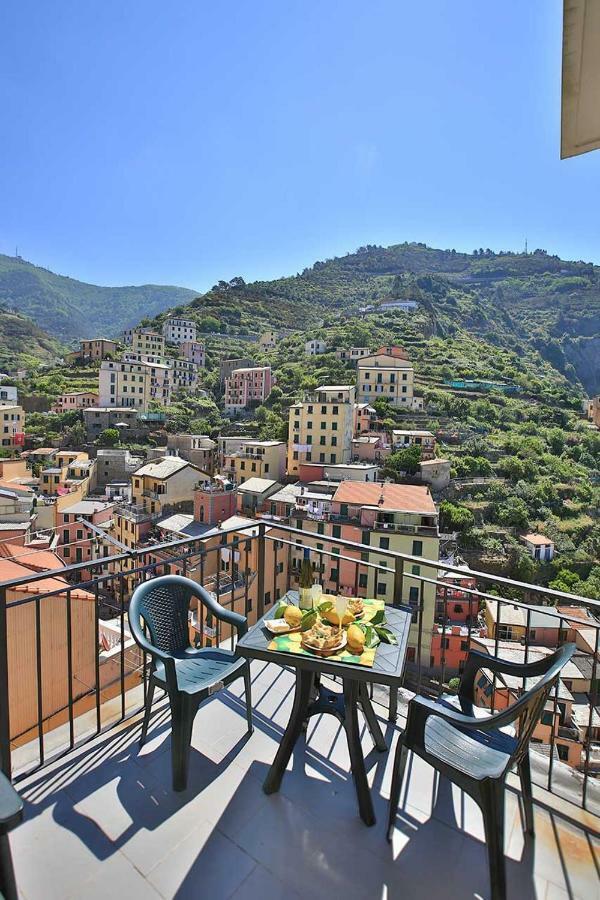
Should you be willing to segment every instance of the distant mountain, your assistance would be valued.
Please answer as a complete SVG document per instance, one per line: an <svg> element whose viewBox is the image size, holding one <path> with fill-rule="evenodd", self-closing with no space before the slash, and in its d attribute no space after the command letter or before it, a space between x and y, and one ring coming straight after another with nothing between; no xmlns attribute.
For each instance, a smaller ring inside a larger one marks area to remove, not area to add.
<svg viewBox="0 0 600 900"><path fill-rule="evenodd" d="M196 292L182 287L153 285L110 287L92 285L59 275L19 258L0 255L0 304L30 317L41 327L60 340L67 341L99 335L111 337L136 323L144 316L153 316L168 308L187 303L197 296Z"/></svg>

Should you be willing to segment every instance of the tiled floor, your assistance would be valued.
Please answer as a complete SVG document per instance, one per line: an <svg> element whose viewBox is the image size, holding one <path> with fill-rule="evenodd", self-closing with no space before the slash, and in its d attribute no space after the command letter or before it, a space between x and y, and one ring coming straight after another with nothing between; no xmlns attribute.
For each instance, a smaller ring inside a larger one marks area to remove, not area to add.
<svg viewBox="0 0 600 900"><path fill-rule="evenodd" d="M258 663L254 669L255 732L248 740L239 689L215 696L196 716L188 790L176 795L170 789L169 717L164 708L157 710L146 746L138 750L139 724L119 728L30 779L20 788L26 801L26 821L11 837L19 887L26 900L84 898L224 898L270 900L281 898L438 898L489 897L486 855L480 814L472 802L443 780L438 784L431 769L416 758L409 765L409 783L405 788L392 847L384 840L392 756L374 751L367 732L363 736L378 822L367 829L358 817L345 740L332 716L310 722L307 751L295 753L279 793L267 797L260 788L291 709L292 675L286 671ZM580 898L586 900L600 898L600 840L590 819L587 829L543 805L536 806L537 840L523 842L517 794L508 790L505 840L510 898ZM389 741L395 740L396 730L387 725Z"/></svg>

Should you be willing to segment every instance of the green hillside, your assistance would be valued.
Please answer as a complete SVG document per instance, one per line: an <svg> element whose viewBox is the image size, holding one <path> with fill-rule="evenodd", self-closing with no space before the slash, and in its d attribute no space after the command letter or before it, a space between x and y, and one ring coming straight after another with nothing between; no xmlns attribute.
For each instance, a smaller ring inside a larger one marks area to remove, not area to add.
<svg viewBox="0 0 600 900"><path fill-rule="evenodd" d="M98 335L115 336L124 329L137 323L143 315L155 315L166 308L192 300L197 295L194 291L179 287L151 285L116 287L101 287L56 274L19 258L0 255L0 304L30 317L41 327L57 338L66 341Z"/></svg>
<svg viewBox="0 0 600 900"><path fill-rule="evenodd" d="M0 371L11 373L18 368L35 369L41 364L51 364L58 357L62 356L62 349L58 341L51 337L28 318L19 314L0 309Z"/></svg>
<svg viewBox="0 0 600 900"><path fill-rule="evenodd" d="M471 254L433 249L422 244L407 243L385 248L368 246L346 256L317 263L296 276L246 285L241 278L219 283L209 292L179 310L197 320L201 332L220 332L239 338L272 326L295 329L315 327L325 319L359 320L374 323L380 302L396 299L415 299L419 305L417 312L400 316L405 326L405 340L433 337L474 336L522 355L534 352L577 387L592 395L600 391L600 268L589 263L564 261L539 250L531 254L494 253L482 249Z"/></svg>

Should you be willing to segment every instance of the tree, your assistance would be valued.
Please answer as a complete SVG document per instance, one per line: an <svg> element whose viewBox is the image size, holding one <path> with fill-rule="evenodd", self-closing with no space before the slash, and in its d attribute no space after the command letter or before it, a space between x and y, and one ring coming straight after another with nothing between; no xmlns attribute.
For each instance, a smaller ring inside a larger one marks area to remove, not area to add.
<svg viewBox="0 0 600 900"><path fill-rule="evenodd" d="M474 517L472 512L467 508L443 499L440 505L440 529L445 532L464 531L474 526Z"/></svg>
<svg viewBox="0 0 600 900"><path fill-rule="evenodd" d="M418 469L421 459L421 448L415 445L406 449L400 450L393 453L386 459L382 469L383 476L398 481L403 473L410 474L414 474Z"/></svg>
<svg viewBox="0 0 600 900"><path fill-rule="evenodd" d="M119 430L115 428L106 428L98 436L97 442L100 447L104 447L106 448L118 446L120 439Z"/></svg>
<svg viewBox="0 0 600 900"><path fill-rule="evenodd" d="M499 524L510 527L513 527L520 531L525 531L528 527L528 509L526 504L520 497L512 496L505 501L499 504L496 511L496 517Z"/></svg>

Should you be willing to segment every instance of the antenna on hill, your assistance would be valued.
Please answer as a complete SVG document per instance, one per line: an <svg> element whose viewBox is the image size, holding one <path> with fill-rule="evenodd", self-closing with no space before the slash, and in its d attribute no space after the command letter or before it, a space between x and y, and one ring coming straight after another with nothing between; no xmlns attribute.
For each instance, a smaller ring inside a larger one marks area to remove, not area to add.
<svg viewBox="0 0 600 900"><path fill-rule="evenodd" d="M525 240L525 248L524 252L527 257L528 254L528 246L527 237Z"/></svg>

